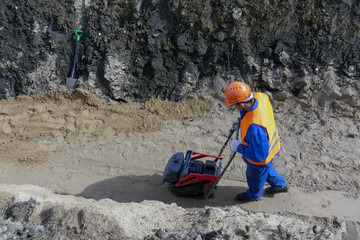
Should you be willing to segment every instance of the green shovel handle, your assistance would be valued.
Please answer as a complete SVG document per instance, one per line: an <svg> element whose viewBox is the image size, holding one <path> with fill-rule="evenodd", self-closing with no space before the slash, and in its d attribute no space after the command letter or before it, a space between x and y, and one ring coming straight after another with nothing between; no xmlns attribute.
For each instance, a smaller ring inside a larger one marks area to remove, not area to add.
<svg viewBox="0 0 360 240"><path fill-rule="evenodd" d="M76 29L75 34L77 38L77 41L79 41L81 36L83 35L83 31L81 30L77 30Z"/></svg>

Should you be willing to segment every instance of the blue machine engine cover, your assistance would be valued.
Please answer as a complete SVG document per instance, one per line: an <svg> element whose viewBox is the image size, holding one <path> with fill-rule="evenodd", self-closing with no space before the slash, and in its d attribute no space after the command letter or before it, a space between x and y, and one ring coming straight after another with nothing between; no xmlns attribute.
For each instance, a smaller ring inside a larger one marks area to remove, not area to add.
<svg viewBox="0 0 360 240"><path fill-rule="evenodd" d="M164 182L173 183L177 182L179 180L181 171L183 166L184 158L184 153L180 152L175 154L169 159L169 160L165 168L163 175L163 180Z"/></svg>

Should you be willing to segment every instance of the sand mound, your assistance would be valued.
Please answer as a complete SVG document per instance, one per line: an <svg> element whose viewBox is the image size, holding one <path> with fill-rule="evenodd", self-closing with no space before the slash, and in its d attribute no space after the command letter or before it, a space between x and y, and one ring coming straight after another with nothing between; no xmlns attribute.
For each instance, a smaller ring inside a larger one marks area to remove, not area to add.
<svg viewBox="0 0 360 240"><path fill-rule="evenodd" d="M178 103L151 98L141 109L126 105L108 104L105 99L76 90L67 92L53 91L38 95L28 96L22 96L5 100L0 100L1 112L0 126L1 131L2 158L22 165L39 164L44 163L50 153L58 151L58 146L65 143L77 146L104 138L111 138L122 133L146 133L160 130L163 120L182 120L201 115L203 111L211 109L211 105L205 101L190 99L185 102Z"/></svg>

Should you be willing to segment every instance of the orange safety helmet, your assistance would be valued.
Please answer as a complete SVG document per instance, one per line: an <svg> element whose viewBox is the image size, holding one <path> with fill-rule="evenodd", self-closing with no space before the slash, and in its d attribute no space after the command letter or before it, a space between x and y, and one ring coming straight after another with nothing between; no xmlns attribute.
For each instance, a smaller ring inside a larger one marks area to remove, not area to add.
<svg viewBox="0 0 360 240"><path fill-rule="evenodd" d="M251 89L247 84L240 82L232 82L226 87L224 92L225 94L226 99L225 101L225 105L228 106L232 105L238 102L246 101L251 100L253 95L251 91Z"/></svg>

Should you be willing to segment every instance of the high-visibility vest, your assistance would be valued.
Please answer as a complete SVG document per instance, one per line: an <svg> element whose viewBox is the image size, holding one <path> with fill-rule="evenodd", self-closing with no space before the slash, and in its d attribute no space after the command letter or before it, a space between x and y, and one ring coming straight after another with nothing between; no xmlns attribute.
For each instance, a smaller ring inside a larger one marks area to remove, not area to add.
<svg viewBox="0 0 360 240"><path fill-rule="evenodd" d="M258 92L254 93L254 98L256 98L258 102L258 106L255 110L247 112L242 119L240 124L242 144L248 145L245 140L245 137L247 133L248 129L251 124L256 124L261 126L265 128L267 132L268 136L269 145L268 154L267 158L260 162L255 162L245 157L246 160L252 164L257 165L265 165L271 161L276 155L280 150L280 143L278 133L276 126L272 107L268 97L266 94Z"/></svg>

